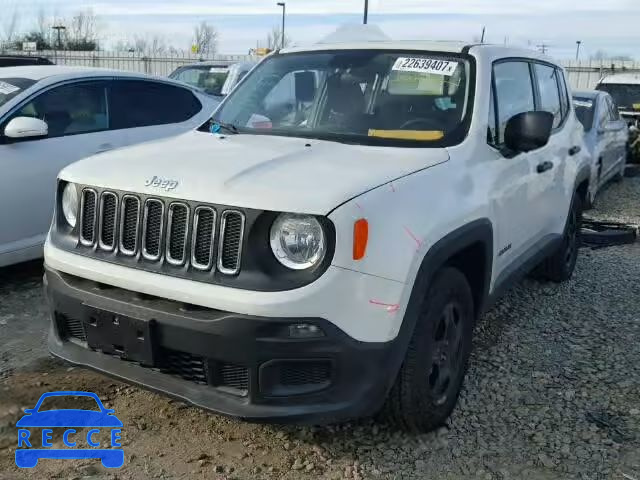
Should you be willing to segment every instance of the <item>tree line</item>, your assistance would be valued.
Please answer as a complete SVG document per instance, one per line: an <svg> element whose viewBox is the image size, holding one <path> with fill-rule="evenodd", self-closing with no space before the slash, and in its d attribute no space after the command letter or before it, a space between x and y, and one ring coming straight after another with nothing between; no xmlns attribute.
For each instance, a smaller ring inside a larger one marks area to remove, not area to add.
<svg viewBox="0 0 640 480"><path fill-rule="evenodd" d="M49 50L92 51L103 49L106 45L104 37L105 26L91 8L80 10L66 18L49 15L41 8L28 30L21 29L22 20L18 8L0 18L0 50L22 50L24 43L34 43L38 51ZM149 34L134 34L131 38L118 41L108 46L110 50L140 53L146 55L159 55L185 52L183 48L179 48L171 44L165 36ZM217 51L220 34L213 25L206 21L201 21L193 27L191 43L188 48L194 53L206 56L214 55ZM279 48L283 43L286 47L291 44L291 39L286 35L283 41L280 27L274 27L263 41L257 41L258 46L273 49Z"/></svg>

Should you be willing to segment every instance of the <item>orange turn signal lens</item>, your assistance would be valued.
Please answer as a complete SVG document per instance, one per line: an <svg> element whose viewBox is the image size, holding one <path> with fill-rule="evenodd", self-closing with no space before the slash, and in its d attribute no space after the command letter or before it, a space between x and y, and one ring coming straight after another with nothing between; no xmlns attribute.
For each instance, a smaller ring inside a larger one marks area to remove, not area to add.
<svg viewBox="0 0 640 480"><path fill-rule="evenodd" d="M354 232L353 255L353 260L360 260L365 257L367 247L369 230L368 221L365 219L358 219L354 224Z"/></svg>

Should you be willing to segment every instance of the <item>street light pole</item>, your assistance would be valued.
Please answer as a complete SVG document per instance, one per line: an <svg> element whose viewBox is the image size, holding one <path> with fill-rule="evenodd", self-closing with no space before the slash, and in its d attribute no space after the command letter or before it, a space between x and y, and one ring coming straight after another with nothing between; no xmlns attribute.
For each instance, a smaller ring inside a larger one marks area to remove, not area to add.
<svg viewBox="0 0 640 480"><path fill-rule="evenodd" d="M580 60L579 59L580 48L581 46L582 41L578 40L580 41L576 41L577 46L576 53L576 61Z"/></svg>
<svg viewBox="0 0 640 480"><path fill-rule="evenodd" d="M365 0L364 7L364 11L363 24L365 24L365 26L368 22L368 0Z"/></svg>
<svg viewBox="0 0 640 480"><path fill-rule="evenodd" d="M281 48L285 48L285 28L286 6L286 2L278 2L277 5L282 7L282 18L281 39Z"/></svg>
<svg viewBox="0 0 640 480"><path fill-rule="evenodd" d="M52 28L57 31L57 44L59 49L63 48L62 47L61 38L61 31L66 30L66 27L63 25L56 25L52 27Z"/></svg>

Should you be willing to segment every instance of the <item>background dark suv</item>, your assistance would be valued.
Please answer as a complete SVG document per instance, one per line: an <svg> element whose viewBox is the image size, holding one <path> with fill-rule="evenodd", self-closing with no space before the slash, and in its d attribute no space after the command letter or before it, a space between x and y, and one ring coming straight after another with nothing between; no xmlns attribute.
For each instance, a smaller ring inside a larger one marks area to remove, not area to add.
<svg viewBox="0 0 640 480"><path fill-rule="evenodd" d="M0 55L0 67L24 66L41 65L52 65L55 64L48 59L43 57L29 56L18 56Z"/></svg>

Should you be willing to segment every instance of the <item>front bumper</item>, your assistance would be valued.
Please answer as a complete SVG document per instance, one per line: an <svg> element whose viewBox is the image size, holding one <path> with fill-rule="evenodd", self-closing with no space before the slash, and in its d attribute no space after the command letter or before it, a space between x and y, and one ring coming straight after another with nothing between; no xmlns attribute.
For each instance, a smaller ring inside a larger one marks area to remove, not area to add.
<svg viewBox="0 0 640 480"><path fill-rule="evenodd" d="M278 422L327 423L373 414L381 407L402 362L404 340L377 343L357 341L323 318L270 318L231 313L148 296L58 272L47 267L45 275L45 287L52 314L49 348L54 355L74 364L86 366L118 378L222 414L248 419ZM122 346L95 351L88 347L87 335L98 318L122 318L148 327L152 331L154 358L151 365L120 359L127 356ZM287 335L289 325L299 323L315 325L324 332L323 338L293 339Z"/></svg>

